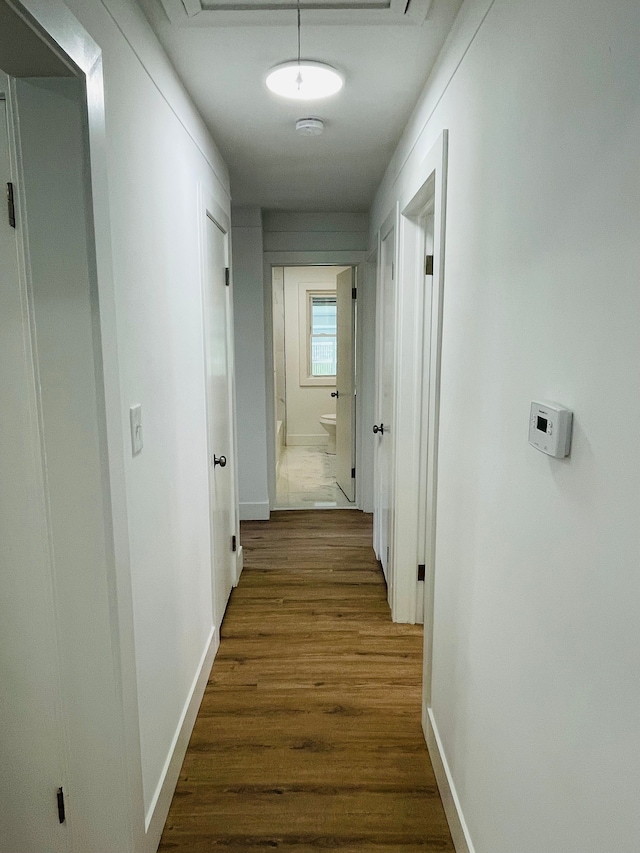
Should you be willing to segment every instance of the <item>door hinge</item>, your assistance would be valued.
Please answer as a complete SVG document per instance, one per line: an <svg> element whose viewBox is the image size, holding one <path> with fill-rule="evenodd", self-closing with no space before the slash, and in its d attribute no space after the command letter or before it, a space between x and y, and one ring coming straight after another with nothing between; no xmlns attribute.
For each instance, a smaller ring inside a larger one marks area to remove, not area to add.
<svg viewBox="0 0 640 853"><path fill-rule="evenodd" d="M354 466L351 470L351 478L355 478L356 474L356 469Z"/></svg>
<svg viewBox="0 0 640 853"><path fill-rule="evenodd" d="M14 195L14 188L13 183L9 182L8 181L7 185L7 197L8 217L9 225L14 228L16 228L15 206Z"/></svg>
<svg viewBox="0 0 640 853"><path fill-rule="evenodd" d="M57 791L57 803L59 823L64 823L66 819L65 809L64 792L61 786Z"/></svg>
<svg viewBox="0 0 640 853"><path fill-rule="evenodd" d="M352 299L356 300L357 298L357 289L358 288L354 287L352 289Z"/></svg>
<svg viewBox="0 0 640 853"><path fill-rule="evenodd" d="M237 539L236 535L232 535L231 540L231 546L232 552L236 552L237 550Z"/></svg>
<svg viewBox="0 0 640 853"><path fill-rule="evenodd" d="M425 262L425 275L429 276L433 276L434 264L434 255L426 255Z"/></svg>
<svg viewBox="0 0 640 853"><path fill-rule="evenodd" d="M395 266L394 262L392 262L391 267L391 278L393 281L394 277L395 270Z"/></svg>
<svg viewBox="0 0 640 853"><path fill-rule="evenodd" d="M230 286L230 268L226 266L225 271L225 284L226 286Z"/></svg>
<svg viewBox="0 0 640 853"><path fill-rule="evenodd" d="M425 579L426 568L425 564L419 564L418 567L418 578L417 576L418 581L424 581Z"/></svg>

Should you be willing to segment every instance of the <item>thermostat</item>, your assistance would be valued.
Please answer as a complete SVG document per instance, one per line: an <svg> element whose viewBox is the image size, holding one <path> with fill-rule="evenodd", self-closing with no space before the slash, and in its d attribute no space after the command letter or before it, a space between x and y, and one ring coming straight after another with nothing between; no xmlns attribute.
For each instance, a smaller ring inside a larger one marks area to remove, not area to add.
<svg viewBox="0 0 640 853"><path fill-rule="evenodd" d="M532 402L530 412L529 435L529 442L532 446L549 455L558 458L563 458L569 454L571 443L572 421L572 411L551 403Z"/></svg>

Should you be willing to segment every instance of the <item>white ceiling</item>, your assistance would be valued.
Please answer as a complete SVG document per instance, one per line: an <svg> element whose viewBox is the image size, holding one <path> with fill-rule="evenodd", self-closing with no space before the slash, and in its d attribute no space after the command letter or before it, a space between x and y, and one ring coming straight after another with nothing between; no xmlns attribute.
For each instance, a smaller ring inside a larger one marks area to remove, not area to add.
<svg viewBox="0 0 640 853"><path fill-rule="evenodd" d="M340 0L301 0L301 53L303 58L326 61L345 73L345 89L335 97L306 104L284 101L268 91L263 81L268 68L296 57L297 45L295 0L150 0L138 0L214 137L230 169L233 204L301 210L367 210L400 135L463 0L401 0ZM326 122L322 137L299 137L294 130L296 119L315 115Z"/></svg>

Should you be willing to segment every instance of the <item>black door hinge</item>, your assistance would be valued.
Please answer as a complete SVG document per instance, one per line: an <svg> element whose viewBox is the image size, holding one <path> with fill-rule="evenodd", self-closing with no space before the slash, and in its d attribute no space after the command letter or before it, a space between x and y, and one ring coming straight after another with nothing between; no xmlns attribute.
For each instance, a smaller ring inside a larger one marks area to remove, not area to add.
<svg viewBox="0 0 640 853"><path fill-rule="evenodd" d="M236 552L237 550L237 539L236 535L232 535L231 540L231 546L232 552Z"/></svg>
<svg viewBox="0 0 640 853"><path fill-rule="evenodd" d="M425 262L425 275L429 276L433 276L434 266L434 255L426 255Z"/></svg>
<svg viewBox="0 0 640 853"><path fill-rule="evenodd" d="M8 215L9 225L14 228L16 228L15 206L14 195L14 190L13 183L9 182L8 181L7 185L7 199Z"/></svg>
<svg viewBox="0 0 640 853"><path fill-rule="evenodd" d="M352 287L352 299L356 300L357 298L357 289L356 287Z"/></svg>
<svg viewBox="0 0 640 853"><path fill-rule="evenodd" d="M418 581L423 581L425 580L425 576L426 568L425 564L419 564L418 567Z"/></svg>
<svg viewBox="0 0 640 853"><path fill-rule="evenodd" d="M226 266L225 271L225 284L226 286L230 286L230 268Z"/></svg>
<svg viewBox="0 0 640 853"><path fill-rule="evenodd" d="M57 791L57 803L59 823L64 823L66 819L65 809L64 792L61 786Z"/></svg>
<svg viewBox="0 0 640 853"><path fill-rule="evenodd" d="M356 474L356 470L354 466L351 470L351 478L355 478Z"/></svg>

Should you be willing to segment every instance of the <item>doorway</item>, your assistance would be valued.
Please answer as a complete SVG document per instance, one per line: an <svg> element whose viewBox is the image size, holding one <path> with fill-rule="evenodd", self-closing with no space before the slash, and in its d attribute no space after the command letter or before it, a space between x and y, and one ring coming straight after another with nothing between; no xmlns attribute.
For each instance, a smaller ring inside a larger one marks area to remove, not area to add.
<svg viewBox="0 0 640 853"><path fill-rule="evenodd" d="M355 508L356 470L356 417L355 412L356 370L355 365L357 285L355 268L350 266L325 265L321 266L273 266L272 271L273 362L276 509Z"/></svg>
<svg viewBox="0 0 640 853"><path fill-rule="evenodd" d="M133 673L124 664L132 627L120 548L125 535L120 411L107 403L120 396L114 366L114 337L103 333L111 327L109 215L100 132L104 126L100 51L63 5L50 0L43 23L38 9L23 15L22 4L0 3L0 179L9 201L0 221L0 398L0 563L3 568L0 601L0 669L7 689L2 714L0 853L68 852L101 848L130 849L133 832L142 832L136 814L141 801L135 781L139 754ZM63 15L66 28L55 43L47 33Z"/></svg>

